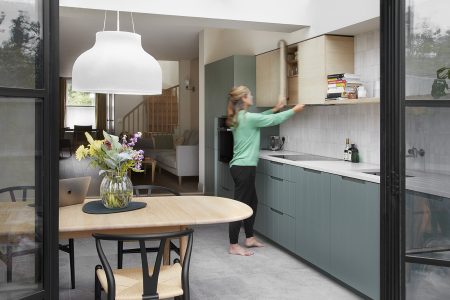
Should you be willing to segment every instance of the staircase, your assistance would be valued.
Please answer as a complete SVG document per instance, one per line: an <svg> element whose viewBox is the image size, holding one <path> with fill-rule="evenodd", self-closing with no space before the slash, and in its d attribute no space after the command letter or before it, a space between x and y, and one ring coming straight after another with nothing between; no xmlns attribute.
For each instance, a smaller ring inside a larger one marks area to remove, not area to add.
<svg viewBox="0 0 450 300"><path fill-rule="evenodd" d="M175 128L178 126L179 114L179 103L178 99L179 89L179 85L173 87L163 90L162 95L146 96L145 95L144 100L123 117L122 122L122 130L129 133L142 132L144 136L148 136L152 133L173 133Z"/></svg>

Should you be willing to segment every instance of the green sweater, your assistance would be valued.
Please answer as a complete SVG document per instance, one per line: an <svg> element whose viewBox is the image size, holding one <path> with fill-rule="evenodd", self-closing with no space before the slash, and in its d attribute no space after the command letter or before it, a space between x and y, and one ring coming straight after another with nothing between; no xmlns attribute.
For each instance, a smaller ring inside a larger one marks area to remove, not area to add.
<svg viewBox="0 0 450 300"><path fill-rule="evenodd" d="M238 113L237 119L238 125L234 128L232 130L234 140L233 157L230 163L230 168L232 165L243 166L257 166L260 148L260 128L278 125L285 121L289 118L294 115L294 111L291 109L276 114L275 115L271 109L260 113L253 113L242 110Z"/></svg>

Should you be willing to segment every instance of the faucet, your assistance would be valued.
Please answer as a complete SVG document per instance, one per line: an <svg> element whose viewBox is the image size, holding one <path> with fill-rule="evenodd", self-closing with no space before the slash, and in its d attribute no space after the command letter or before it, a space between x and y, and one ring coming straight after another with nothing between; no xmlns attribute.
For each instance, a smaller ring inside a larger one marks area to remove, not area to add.
<svg viewBox="0 0 450 300"><path fill-rule="evenodd" d="M409 157L416 158L418 155L422 157L425 155L425 150L423 149L418 149L414 147L411 148L407 150L408 153L409 154L404 157Z"/></svg>

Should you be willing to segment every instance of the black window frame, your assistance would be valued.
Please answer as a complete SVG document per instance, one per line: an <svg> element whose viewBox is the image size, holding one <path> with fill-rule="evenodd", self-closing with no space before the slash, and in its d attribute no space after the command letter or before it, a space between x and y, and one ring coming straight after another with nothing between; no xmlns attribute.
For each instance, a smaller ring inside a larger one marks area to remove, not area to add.
<svg viewBox="0 0 450 300"><path fill-rule="evenodd" d="M41 100L39 120L42 131L37 134L37 145L42 151L42 155L37 157L41 173L36 175L36 193L39 193L42 200L42 211L37 210L37 214L42 214L43 228L43 252L41 265L42 279L42 289L29 296L22 298L27 300L44 299L59 299L59 255L58 251L59 229L58 187L59 167L59 138L59 126L54 126L59 123L58 116L59 112L58 93L59 87L58 83L59 65L59 0L42 0L42 14L43 62L42 66L43 84L42 88L12 88L0 86L0 96L15 98L35 98Z"/></svg>

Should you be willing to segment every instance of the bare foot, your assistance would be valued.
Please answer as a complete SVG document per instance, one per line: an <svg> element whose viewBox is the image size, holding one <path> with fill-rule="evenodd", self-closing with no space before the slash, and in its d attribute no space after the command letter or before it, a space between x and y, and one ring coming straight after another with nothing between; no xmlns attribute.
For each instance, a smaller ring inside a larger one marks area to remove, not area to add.
<svg viewBox="0 0 450 300"><path fill-rule="evenodd" d="M264 247L264 244L263 244L257 240L256 239L255 237L249 237L251 238L247 238L245 242L245 246L250 248L251 247Z"/></svg>
<svg viewBox="0 0 450 300"><path fill-rule="evenodd" d="M229 251L230 254L237 255L246 256L250 256L254 254L252 251L247 250L243 248L238 244L230 244Z"/></svg>

